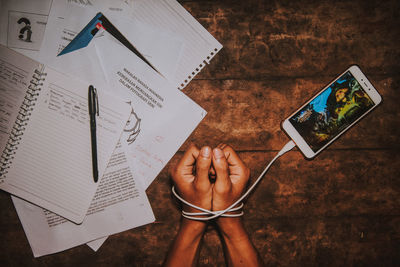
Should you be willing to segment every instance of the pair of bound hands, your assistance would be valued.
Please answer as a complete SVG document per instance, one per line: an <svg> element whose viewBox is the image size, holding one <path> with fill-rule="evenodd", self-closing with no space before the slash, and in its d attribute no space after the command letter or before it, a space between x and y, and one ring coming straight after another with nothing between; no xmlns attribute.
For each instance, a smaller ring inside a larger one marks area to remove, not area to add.
<svg viewBox="0 0 400 267"><path fill-rule="evenodd" d="M192 144L187 150L182 158L179 162L171 171L171 175L177 189L181 197L187 201L199 207L213 211L223 210L228 207L241 196L246 186L250 176L250 171L245 165L230 145L221 144L212 150L210 146L205 146L200 149ZM184 205L184 210L188 212L198 212L194 208Z"/></svg>

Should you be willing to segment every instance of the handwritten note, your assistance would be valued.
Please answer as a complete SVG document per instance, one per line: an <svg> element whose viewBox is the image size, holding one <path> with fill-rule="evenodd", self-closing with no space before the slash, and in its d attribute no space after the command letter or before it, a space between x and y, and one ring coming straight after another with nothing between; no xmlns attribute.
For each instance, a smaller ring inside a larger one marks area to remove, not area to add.
<svg viewBox="0 0 400 267"><path fill-rule="evenodd" d="M58 115L64 117L65 119L75 121L83 125L88 125L89 123L88 103L86 98L75 94L53 83L49 84L49 89L46 95L44 102L48 109L52 111ZM116 127L115 114L110 110L105 107L100 107L101 112L99 114L97 121L97 127L102 130L109 133L116 133Z"/></svg>
<svg viewBox="0 0 400 267"><path fill-rule="evenodd" d="M12 64L0 59L0 78L1 82L10 83L12 84L20 87L27 86L27 78L28 72L24 71L25 70L20 69Z"/></svg>
<svg viewBox="0 0 400 267"><path fill-rule="evenodd" d="M61 88L54 84L50 84L48 94L47 92L45 103L47 103L48 109L53 111L67 118L77 121L82 124L87 125L88 121L87 100L79 96L77 96Z"/></svg>

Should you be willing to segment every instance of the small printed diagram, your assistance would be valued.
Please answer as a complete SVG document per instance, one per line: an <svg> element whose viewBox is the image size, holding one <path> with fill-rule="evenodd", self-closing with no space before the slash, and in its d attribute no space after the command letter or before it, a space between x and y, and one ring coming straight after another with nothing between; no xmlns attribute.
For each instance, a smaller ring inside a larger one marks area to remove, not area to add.
<svg viewBox="0 0 400 267"><path fill-rule="evenodd" d="M44 35L46 25L48 16L44 15L21 12L13 11L9 11L8 21L7 44L8 47L39 51Z"/></svg>
<svg viewBox="0 0 400 267"><path fill-rule="evenodd" d="M129 145L135 142L135 141L139 135L141 130L141 118L139 118L135 112L131 102L127 103L131 105L131 112L126 125L125 126L123 132L123 137L124 139L128 144Z"/></svg>
<svg viewBox="0 0 400 267"><path fill-rule="evenodd" d="M30 20L24 17L21 17L17 22L18 24L22 24L22 26L23 26L19 32L19 39L28 42L32 42L31 39L32 33Z"/></svg>

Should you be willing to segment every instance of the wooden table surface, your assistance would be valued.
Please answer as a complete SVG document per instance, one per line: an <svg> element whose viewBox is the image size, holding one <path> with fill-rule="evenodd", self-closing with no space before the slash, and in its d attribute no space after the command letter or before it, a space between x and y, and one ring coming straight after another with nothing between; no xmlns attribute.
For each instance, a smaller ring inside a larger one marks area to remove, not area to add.
<svg viewBox="0 0 400 267"><path fill-rule="evenodd" d="M383 96L384 103L312 161L305 160L298 150L288 153L278 160L246 203L244 221L253 242L267 265L278 266L394 266L400 264L400 99L400 2L395 0L309 1L271 1L251 0L244 1L210 0L184 1L180 2L224 47L211 62L183 91L208 111L208 115L146 191L157 219L154 223L111 236L96 253L84 245L53 255L34 258L8 194L0 191L0 266L157 266L161 264L179 225L180 213L170 192L169 166L177 163L190 142L197 144L215 146L221 141L231 144L250 168L253 181L273 156L289 140L280 128L281 121L326 84L352 64L358 64ZM200 255L199 266L222 266L224 262L222 247L215 228L210 224L205 236Z"/></svg>

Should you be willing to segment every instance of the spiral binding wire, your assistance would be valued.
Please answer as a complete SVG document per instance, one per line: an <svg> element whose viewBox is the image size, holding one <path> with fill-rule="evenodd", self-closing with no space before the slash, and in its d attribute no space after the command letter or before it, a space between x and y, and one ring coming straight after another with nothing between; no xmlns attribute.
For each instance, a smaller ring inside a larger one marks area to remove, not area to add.
<svg viewBox="0 0 400 267"><path fill-rule="evenodd" d="M201 63L199 65L196 69L192 71L192 73L188 75L186 79L178 86L178 89L181 90L200 72L206 65L207 64L209 64L210 60L214 57L219 50L216 48L214 48L214 50L210 52L210 54L206 57L207 59L207 61L205 60Z"/></svg>
<svg viewBox="0 0 400 267"><path fill-rule="evenodd" d="M10 166L27 125L32 111L35 105L44 80L45 80L46 73L42 73L40 70L36 69L35 70L31 80L20 108L15 122L12 129L4 150L0 158L0 178L2 178L4 178L7 173ZM4 180L0 179L0 185Z"/></svg>

